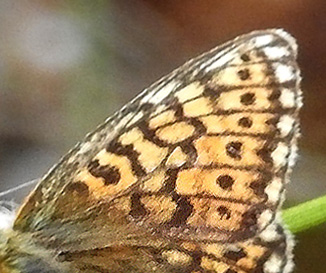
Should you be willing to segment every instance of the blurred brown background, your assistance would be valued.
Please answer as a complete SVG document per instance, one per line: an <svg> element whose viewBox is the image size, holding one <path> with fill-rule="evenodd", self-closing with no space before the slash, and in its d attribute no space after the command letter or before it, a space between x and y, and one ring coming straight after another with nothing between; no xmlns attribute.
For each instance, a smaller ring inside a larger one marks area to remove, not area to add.
<svg viewBox="0 0 326 273"><path fill-rule="evenodd" d="M237 0L219 1L213 0L193 1L171 0L108 1L0 0L0 191L41 176L71 146L141 90L188 59L238 35L257 29L280 27L288 31L297 39L299 46L299 61L303 75L304 107L301 113L302 127L302 138L300 144L300 159L294 171L288 193L288 206L326 194L326 78L326 5L324 0L305 1L293 0L284 1L272 0ZM325 272L326 244L326 225L298 235L296 253L297 272ZM14 196L18 201L24 193L21 190Z"/></svg>

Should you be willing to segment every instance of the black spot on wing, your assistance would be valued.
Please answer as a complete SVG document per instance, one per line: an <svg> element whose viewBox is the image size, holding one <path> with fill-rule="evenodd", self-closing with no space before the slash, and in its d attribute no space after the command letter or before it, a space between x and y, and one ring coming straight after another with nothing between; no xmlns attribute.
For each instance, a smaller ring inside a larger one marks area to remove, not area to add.
<svg viewBox="0 0 326 273"><path fill-rule="evenodd" d="M231 176L227 175L220 175L217 179L217 183L221 188L225 190L229 190L231 189L234 182L235 182L233 178Z"/></svg>
<svg viewBox="0 0 326 273"><path fill-rule="evenodd" d="M241 150L242 144L243 143L234 141L235 142L231 142L226 145L226 151L227 155L231 157L232 158L239 160L241 159Z"/></svg>

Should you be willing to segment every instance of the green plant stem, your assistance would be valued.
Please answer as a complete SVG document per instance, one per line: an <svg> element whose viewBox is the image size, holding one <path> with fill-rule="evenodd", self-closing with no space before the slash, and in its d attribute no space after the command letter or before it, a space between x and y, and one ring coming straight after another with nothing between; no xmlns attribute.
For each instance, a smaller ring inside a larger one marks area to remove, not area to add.
<svg viewBox="0 0 326 273"><path fill-rule="evenodd" d="M282 216L284 221L292 233L298 233L319 225L326 222L326 195L321 197L302 203L294 207L287 209L282 212Z"/></svg>

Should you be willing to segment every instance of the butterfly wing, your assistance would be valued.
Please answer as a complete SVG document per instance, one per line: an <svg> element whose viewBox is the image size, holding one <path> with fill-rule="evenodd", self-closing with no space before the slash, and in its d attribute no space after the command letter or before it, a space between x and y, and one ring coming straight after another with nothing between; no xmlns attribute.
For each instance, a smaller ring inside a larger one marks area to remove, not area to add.
<svg viewBox="0 0 326 273"><path fill-rule="evenodd" d="M63 261L68 261L82 272L181 272L187 265L190 272L251 272L254 267L266 265L270 257L284 255L280 262L271 272L281 272L286 265L289 249L288 239L276 214L282 202L285 184L294 161L298 131L298 110L301 105L300 77L296 61L296 44L288 34L281 30L269 30L255 32L242 36L192 60L151 86L129 104L110 118L69 153L43 179L20 210L14 226L15 230L32 233L35 239L46 248L55 249ZM262 240L259 236L272 229L267 240Z"/></svg>
<svg viewBox="0 0 326 273"><path fill-rule="evenodd" d="M155 247L148 245L128 246L130 247L120 246L110 247L61 254L64 260L72 262L77 272L142 272L165 273L171 272L176 273L184 272L188 273L199 272L234 273L263 272L267 273L280 272L291 272L293 267L292 256L293 241L290 235L286 233L278 220L276 220L269 225L267 229L258 235L246 240L233 243L226 243L194 242L186 241L177 243L173 242Z"/></svg>

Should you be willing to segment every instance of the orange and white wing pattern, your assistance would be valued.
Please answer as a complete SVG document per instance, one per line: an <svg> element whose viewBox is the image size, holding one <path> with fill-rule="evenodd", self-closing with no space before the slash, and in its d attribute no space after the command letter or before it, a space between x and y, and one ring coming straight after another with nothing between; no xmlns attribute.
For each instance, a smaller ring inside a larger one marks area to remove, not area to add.
<svg viewBox="0 0 326 273"><path fill-rule="evenodd" d="M298 111L301 106L300 75L296 61L297 47L293 38L285 32L277 29L249 33L216 48L190 61L151 86L92 133L46 175L21 209L14 226L16 231L33 233L35 243L56 253L56 261L67 264L72 272L162 272L271 273L292 272L292 238L283 227L279 212L284 196L284 188L296 157L296 145L299 132Z"/></svg>

